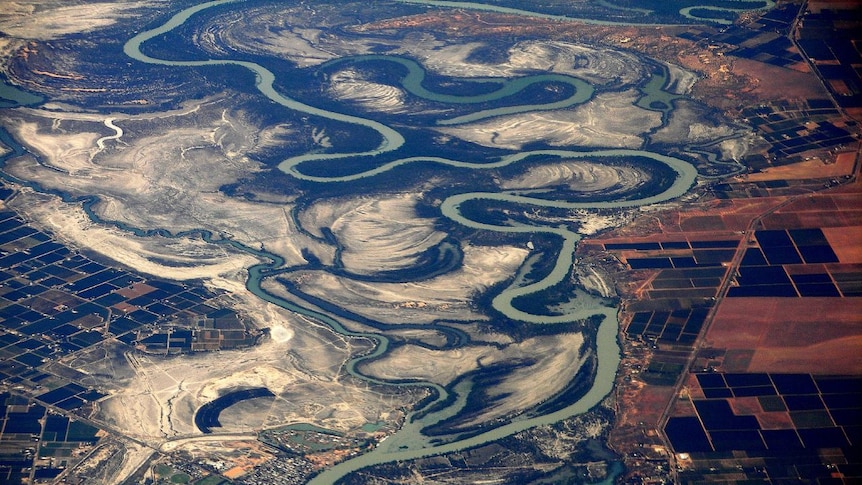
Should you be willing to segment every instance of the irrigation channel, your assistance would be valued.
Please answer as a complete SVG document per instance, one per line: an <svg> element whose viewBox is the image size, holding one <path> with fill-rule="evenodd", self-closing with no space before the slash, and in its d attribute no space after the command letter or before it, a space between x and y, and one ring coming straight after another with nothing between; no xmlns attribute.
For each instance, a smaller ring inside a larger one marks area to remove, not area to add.
<svg viewBox="0 0 862 485"><path fill-rule="evenodd" d="M406 141L398 131L377 121L321 109L288 97L274 89L275 75L260 64L239 60L162 60L143 54L141 45L176 28L201 11L234 1L218 0L185 9L160 26L137 34L126 43L124 52L139 62L169 66L205 68L232 65L243 67L255 73L257 90L270 100L290 109L331 120L369 128L378 133L382 141L375 149L357 152L314 153L293 157L281 162L279 169L296 178L317 183L339 183L377 175L401 165L419 162L430 162L456 167L485 170L518 163L535 156L564 159L602 157L606 158L643 157L664 164L676 172L676 180L662 193L629 200L582 203L548 200L510 193L460 193L444 200L441 207L443 215L462 225L479 230L507 233L545 233L561 238L563 243L552 272L542 279L524 286L510 286L493 299L493 306L509 318L539 325L575 321L598 315L603 317L596 334L597 370L592 387L576 402L555 412L535 417L524 417L478 435L437 445L421 433L421 428L457 413L470 387L454 389L460 395L453 405L415 420L407 419L404 427L372 451L328 469L313 479L311 483L333 483L348 473L372 465L461 450L499 439L532 427L556 422L589 411L611 391L620 358L617 311L602 299L583 293L578 294L580 305L569 314L549 316L527 313L514 307L511 302L517 297L540 292L562 281L570 272L579 235L563 226L538 226L516 223L498 225L467 218L460 211L461 204L476 200L491 200L517 204L523 207L544 207L570 209L616 208L636 207L673 199L682 195L692 186L697 175L696 169L684 160L646 151L619 149L585 151L563 150L526 151L502 157L495 162L480 164L431 156L396 159L358 173L331 177L306 175L301 166L308 161L325 161L361 157L379 157L402 146ZM271 262L250 267L247 288L260 298L322 322L343 335L373 339L377 344L374 351L349 362L347 369L352 375L370 382L385 383L359 373L356 369L358 361L378 357L388 350L389 340L383 335L348 331L336 318L296 305L262 290L261 281L284 263L277 255L254 250L240 244L227 242ZM593 88L581 80L562 75L539 75L512 82L500 82L500 90L478 100L497 99L514 94L533 83L548 81L569 83L575 90L572 96L553 105L515 106L500 108L441 123L455 124L481 118L540 109L556 109L585 102L593 95ZM474 100L430 92L420 85L425 72L414 61L388 56L374 56L353 60L387 60L407 66L408 74L402 81L406 89L419 96L443 102L478 102ZM422 382L399 384L435 388L441 401L448 396L447 390L436 384ZM470 386L466 379L458 386ZM209 233L200 232L206 240Z"/></svg>

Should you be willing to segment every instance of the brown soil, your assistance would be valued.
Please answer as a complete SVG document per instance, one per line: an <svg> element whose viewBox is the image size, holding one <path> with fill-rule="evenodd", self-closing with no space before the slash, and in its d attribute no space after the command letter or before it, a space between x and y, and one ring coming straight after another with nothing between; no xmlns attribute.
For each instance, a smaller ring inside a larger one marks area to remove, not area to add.
<svg viewBox="0 0 862 485"><path fill-rule="evenodd" d="M722 302L715 319L706 336L706 341L709 346L731 350L752 351L751 359L744 371L749 372L769 372L778 373L809 372L828 374L862 373L862 326L859 319L862 314L862 298L728 298ZM725 366L740 370L738 364L725 360Z"/></svg>
<svg viewBox="0 0 862 485"><path fill-rule="evenodd" d="M852 157L840 157L833 163L825 163L819 158L782 166L768 168L759 173L748 174L745 178L746 181L751 182L780 180L798 180L814 178L835 178L852 174L854 166L854 161Z"/></svg>
<svg viewBox="0 0 862 485"><path fill-rule="evenodd" d="M655 386L644 386L632 393L626 396L622 396L620 407L621 413L618 417L620 424L636 425L640 422L650 423L654 425L659 419L672 395L673 391L673 387Z"/></svg>
<svg viewBox="0 0 862 485"><path fill-rule="evenodd" d="M822 231L832 247L833 250L841 263L862 263L862 226L853 226L851 227L839 227L823 228Z"/></svg>
<svg viewBox="0 0 862 485"><path fill-rule="evenodd" d="M742 76L746 76L752 79L755 87L750 91L761 99L770 101L775 100L821 98L827 96L815 75L809 72L801 72L797 70L784 68L752 60L740 58L733 58L732 67L732 73ZM774 82L778 78L781 82Z"/></svg>
<svg viewBox="0 0 862 485"><path fill-rule="evenodd" d="M760 424L762 429L790 429L794 427L792 420L787 412L765 412L763 413L756 414L757 419Z"/></svg>
<svg viewBox="0 0 862 485"><path fill-rule="evenodd" d="M136 283L131 286L127 288L121 288L115 292L123 296L128 299L131 299L151 292L155 290L155 288L144 283Z"/></svg>

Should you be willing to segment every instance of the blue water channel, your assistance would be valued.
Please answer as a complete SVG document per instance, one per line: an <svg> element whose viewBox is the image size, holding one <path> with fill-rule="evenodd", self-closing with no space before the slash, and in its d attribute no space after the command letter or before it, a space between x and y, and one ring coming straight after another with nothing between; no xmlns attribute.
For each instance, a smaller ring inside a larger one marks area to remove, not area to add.
<svg viewBox="0 0 862 485"><path fill-rule="evenodd" d="M485 170L521 163L530 157L539 156L563 160L584 158L623 159L639 157L667 165L676 173L676 180L663 192L625 201L577 202L543 199L506 192L474 192L457 194L445 199L441 205L442 215L457 223L477 230L503 233L546 234L560 239L562 244L552 271L542 279L523 286L510 286L493 298L492 306L511 319L538 325L564 323L602 316L595 338L598 365L592 386L579 400L557 411L538 416L517 418L504 425L466 439L459 439L438 445L421 433L422 428L457 411L458 403L414 421L407 419L404 427L371 452L344 462L318 475L311 483L333 483L348 473L372 465L456 451L494 441L535 426L554 423L588 411L611 392L620 358L617 309L601 298L583 293L578 309L565 315L536 315L517 309L511 303L516 298L540 293L563 280L571 272L576 245L581 236L564 226L544 226L516 223L496 224L468 218L460 212L461 205L476 200L491 200L515 204L523 208L536 207L572 209L631 208L665 201L681 196L689 190L698 175L695 168L684 160L648 151L616 149L583 151L575 150L537 150L520 152L501 157L495 162L481 164L432 156L424 156L388 160L369 170L334 177L308 175L302 171L303 164L312 161L320 163L358 157L383 158L403 145L406 139L398 130L374 120L325 110L293 99L274 89L275 74L259 64L241 60L163 60L141 53L141 46L149 40L173 30L201 11L232 2L228 0L216 0L185 9L160 26L137 34L126 43L123 51L136 61L158 65L207 69L228 65L240 66L254 72L258 91L273 102L299 112L370 129L378 134L381 143L372 150L304 154L284 160L278 168L297 179L324 184L335 184L378 175L403 165L422 162L476 170ZM384 334L353 332L344 327L337 318L295 304L261 289L261 282L283 268L284 260L279 256L218 237L205 230L172 233L165 229L145 231L119 223L100 219L91 209L97 198L79 199L93 221L114 224L137 235L160 235L170 237L197 235L209 242L228 245L259 257L263 262L248 269L247 289L266 301L324 323L342 335L369 339L375 342L374 351L348 361L346 370L356 377L378 384L419 386L433 389L441 402L449 396L447 390L432 382L393 383L366 376L357 371L357 365L364 360L377 358L388 351L389 340ZM515 95L527 86L539 82L557 82L569 84L574 90L573 95L561 101L547 105L518 105L482 111L456 119L444 120L440 124L454 124L482 118L543 109L557 109L585 102L593 95L593 88L583 81L569 76L545 75L526 77L521 80L499 81L500 89L471 99L429 91L422 85L424 70L412 60L389 56L376 56L351 60L356 63L371 60L397 63L407 68L408 74L402 80L406 89L415 95L442 102L457 103L485 102ZM20 155L22 148L0 132L1 139ZM612 475L620 473L618 466Z"/></svg>

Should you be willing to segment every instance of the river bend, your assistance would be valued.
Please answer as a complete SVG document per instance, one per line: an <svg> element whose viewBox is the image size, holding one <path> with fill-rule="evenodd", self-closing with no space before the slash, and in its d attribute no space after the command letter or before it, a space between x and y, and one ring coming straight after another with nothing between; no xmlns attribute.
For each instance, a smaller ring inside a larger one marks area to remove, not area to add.
<svg viewBox="0 0 862 485"><path fill-rule="evenodd" d="M163 60L146 55L141 50L142 44L183 24L194 15L206 9L230 3L234 0L216 0L182 10L162 25L134 36L124 45L124 52L136 61L167 66L208 68L229 65L241 66L255 74L257 90L272 102L299 112L370 129L378 134L380 141L375 149L355 152L312 153L285 159L277 168L301 180L327 184L351 181L380 174L406 164L429 162L466 169L485 170L516 164L536 155L559 159L592 157L613 158L643 157L667 165L676 173L676 180L663 192L632 200L582 203L543 199L503 192L477 192L456 194L444 200L441 206L442 215L472 229L510 233L542 233L561 238L562 244L552 271L542 279L524 286L507 288L493 299L493 306L509 318L535 324L550 324L580 320L598 315L602 317L595 339L598 365L593 385L579 400L558 411L531 418L522 418L475 436L434 446L419 431L419 423L406 423L404 428L370 452L328 469L313 479L312 483L333 483L348 473L367 466L460 450L496 440L535 426L553 423L588 411L602 400L612 389L620 356L617 334L618 330L617 310L601 299L590 295L580 294L584 301L574 313L553 316L532 314L517 309L511 304L515 298L540 292L562 281L571 271L576 245L581 236L567 228L521 224L498 225L468 218L460 212L460 205L473 200L493 200L525 206L571 209L628 208L657 203L681 196L692 186L698 173L693 166L684 160L642 150L544 150L520 152L501 157L495 162L481 164L432 156L409 157L386 161L374 168L346 175L327 177L304 174L301 166L308 161L330 161L360 157L381 158L403 146L405 139L397 130L378 121L322 109L291 98L274 89L275 75L260 64L241 60ZM278 258L257 252L274 262L250 267L247 288L263 299L323 322L343 335L371 338L377 342L377 347L371 354L356 358L349 363L348 369L352 374L372 382L382 382L357 373L356 365L360 360L377 357L387 351L389 341L384 335L350 332L334 318L291 303L262 290L261 281L280 264ZM549 75L544 77L501 86L501 92L490 96L509 96L533 82L549 81L570 83L576 89L573 97L562 102L573 105L592 97L592 87L574 78ZM409 74L404 80L405 88L418 95L449 102L476 102L476 100L453 99L425 90L421 84L423 73L415 62L397 58L379 58L406 65ZM483 117L542 109L543 107L518 105L478 113ZM447 391L433 383L404 384L434 387L444 399ZM462 2L416 1L425 4L451 6ZM486 9L514 13L507 9L482 6ZM472 118L463 118L453 122L463 122ZM560 109L561 104L548 109Z"/></svg>

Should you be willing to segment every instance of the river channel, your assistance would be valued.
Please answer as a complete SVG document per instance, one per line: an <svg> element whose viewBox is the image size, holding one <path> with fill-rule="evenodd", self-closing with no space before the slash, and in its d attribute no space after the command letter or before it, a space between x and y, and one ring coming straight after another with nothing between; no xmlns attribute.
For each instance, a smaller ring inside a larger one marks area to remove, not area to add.
<svg viewBox="0 0 862 485"><path fill-rule="evenodd" d="M303 173L302 165L309 161L330 161L359 157L380 158L404 145L406 139L396 129L374 120L325 110L296 100L276 91L273 72L256 63L239 60L163 60L146 55L141 50L142 44L181 25L198 12L228 3L232 0L217 0L185 9L160 26L136 35L125 44L124 52L139 62L169 66L207 68L235 64L255 73L257 88L263 96L287 108L311 115L372 129L379 134L381 141L376 148L358 152L313 153L290 158L280 164L279 169L296 178L313 182L331 184L375 176L402 165L419 162L430 162L480 171L518 163L535 156L564 159L581 158L645 158L667 165L676 173L676 180L665 191L634 200L581 203L540 199L512 193L460 193L444 200L441 209L444 216L462 225L479 230L509 233L545 233L561 238L563 243L552 271L544 278L524 286L510 286L493 299L493 306L509 318L539 325L575 321L598 315L603 316L595 337L598 366L592 387L576 402L555 412L535 417L516 419L505 425L472 437L435 445L419 431L432 420L438 420L453 412L459 402L436 414L430 414L414 422L408 419L404 427L372 451L328 469L313 479L311 483L333 483L348 473L372 465L455 451L493 441L532 427L553 423L588 411L601 401L612 389L620 357L617 310L606 301L584 293L578 295L582 301L574 313L550 316L527 313L514 307L511 301L521 296L540 292L563 280L571 272L578 234L563 226L539 226L517 223L498 225L467 218L460 211L461 205L476 200L491 200L523 206L575 209L637 207L679 197L691 188L697 175L695 168L683 160L642 150L552 150L526 151L502 157L495 162L480 164L431 156L405 158L386 161L369 170L342 176L313 176ZM373 358L387 352L389 340L383 335L354 333L344 328L337 319L290 303L261 289L261 281L281 264L276 256L255 252L273 261L250 268L247 286L254 294L268 301L323 322L339 333L373 339L378 345L373 352L349 362L348 370L353 375L372 382L381 382L356 372L358 359ZM568 82L575 90L575 96L565 101L570 106L587 100L592 94L592 87L574 78L549 75L521 82L503 95L510 95L533 82ZM400 63L410 69L405 82L418 95L444 102L471 102L427 91L421 85L421 68L410 60L380 57L376 60L389 60ZM482 113L481 117L522 112L531 109L521 105L496 109L493 113ZM446 390L433 383L411 383L436 389L441 399L447 396ZM430 2L423 3L439 5L455 2ZM509 9L484 8L510 13Z"/></svg>

